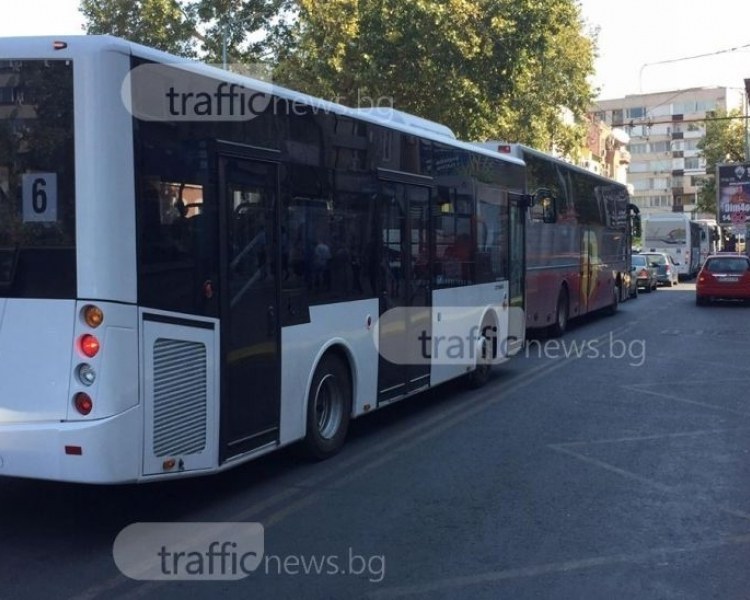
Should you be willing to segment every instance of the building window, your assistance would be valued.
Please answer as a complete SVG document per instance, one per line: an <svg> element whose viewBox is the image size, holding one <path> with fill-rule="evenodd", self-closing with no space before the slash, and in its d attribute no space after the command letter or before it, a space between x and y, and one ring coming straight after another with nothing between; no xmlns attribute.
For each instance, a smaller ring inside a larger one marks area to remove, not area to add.
<svg viewBox="0 0 750 600"><path fill-rule="evenodd" d="M669 142L665 141L660 142L654 142L649 144L650 151L654 153L659 152L665 152L669 150Z"/></svg>
<svg viewBox="0 0 750 600"><path fill-rule="evenodd" d="M627 109L626 114L627 118L633 119L636 118L642 118L646 117L646 107L632 107Z"/></svg>

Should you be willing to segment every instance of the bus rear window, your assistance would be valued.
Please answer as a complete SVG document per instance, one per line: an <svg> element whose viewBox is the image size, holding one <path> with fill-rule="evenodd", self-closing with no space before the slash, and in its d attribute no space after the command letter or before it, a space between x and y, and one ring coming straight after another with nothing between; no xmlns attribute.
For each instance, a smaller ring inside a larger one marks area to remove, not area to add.
<svg viewBox="0 0 750 600"><path fill-rule="evenodd" d="M0 297L73 298L76 292L73 84L73 64L67 60L2 60L0 64Z"/></svg>

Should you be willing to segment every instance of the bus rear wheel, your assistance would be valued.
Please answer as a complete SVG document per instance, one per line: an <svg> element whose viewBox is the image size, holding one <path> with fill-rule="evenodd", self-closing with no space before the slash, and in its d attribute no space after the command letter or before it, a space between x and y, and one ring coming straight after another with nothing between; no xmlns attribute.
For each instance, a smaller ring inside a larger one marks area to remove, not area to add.
<svg viewBox="0 0 750 600"><path fill-rule="evenodd" d="M567 291L564 287L560 291L557 302L556 308L555 323L549 327L549 335L552 337L560 337L566 331L568 322L569 312L569 305Z"/></svg>
<svg viewBox="0 0 750 600"><path fill-rule="evenodd" d="M337 453L343 445L348 431L352 401L351 379L348 367L343 360L332 354L323 357L314 375L308 397L306 436L304 442L306 452L312 459L323 460Z"/></svg>

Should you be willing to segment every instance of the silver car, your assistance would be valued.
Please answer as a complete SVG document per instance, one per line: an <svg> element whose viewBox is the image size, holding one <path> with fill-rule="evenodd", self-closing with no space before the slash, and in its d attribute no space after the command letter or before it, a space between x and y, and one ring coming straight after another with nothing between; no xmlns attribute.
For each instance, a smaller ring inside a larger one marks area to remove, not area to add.
<svg viewBox="0 0 750 600"><path fill-rule="evenodd" d="M653 267L657 268L657 281L659 285L671 287L678 284L677 264L669 254L654 252L640 254L646 257Z"/></svg>
<svg viewBox="0 0 750 600"><path fill-rule="evenodd" d="M657 289L657 269L651 263L645 255L639 254L635 254L631 256L631 277L635 277L637 287L648 293Z"/></svg>

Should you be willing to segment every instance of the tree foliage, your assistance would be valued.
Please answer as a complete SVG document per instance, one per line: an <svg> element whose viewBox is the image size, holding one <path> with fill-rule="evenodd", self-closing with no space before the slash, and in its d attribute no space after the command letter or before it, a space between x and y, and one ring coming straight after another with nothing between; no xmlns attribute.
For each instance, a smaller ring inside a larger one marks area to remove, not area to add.
<svg viewBox="0 0 750 600"><path fill-rule="evenodd" d="M500 139L568 153L580 144L585 133L584 118L594 98L588 78L593 72L596 44L595 35L585 33L578 0L82 0L81 8L88 21L88 33L111 33L171 52L218 62L221 57L221 41L226 37L232 60L268 59L276 65L275 80L290 87L352 106L386 105L449 125L460 138L476 140Z"/></svg>
<svg viewBox="0 0 750 600"><path fill-rule="evenodd" d="M705 158L707 175L704 180L699 193L697 207L699 212L716 213L717 203L717 191L715 177L717 164L741 162L746 161L745 152L745 124L742 110L734 109L728 112L724 111L717 111L712 118L706 121L706 133L698 144L701 157Z"/></svg>
<svg viewBox="0 0 750 600"><path fill-rule="evenodd" d="M228 61L260 61L277 52L277 45L289 43L288 21L284 17L293 5L294 0L81 0L80 9L87 21L86 30L88 34L110 34L181 56L198 57L209 62L221 62L225 43Z"/></svg>
<svg viewBox="0 0 750 600"><path fill-rule="evenodd" d="M584 34L579 5L573 0L351 0L299 0L299 17L296 44L280 57L277 79L313 94L356 106L372 101L391 102L395 107L448 125L464 139L499 139L522 142L539 148L569 150L581 139L583 128L569 126L563 120L564 107L581 123L594 97L587 77L592 74L596 40Z"/></svg>
<svg viewBox="0 0 750 600"><path fill-rule="evenodd" d="M88 34L108 34L120 37L168 52L184 56L196 56L195 20L191 15L192 10L184 12L174 0L81 0L80 10L86 19L85 29Z"/></svg>

